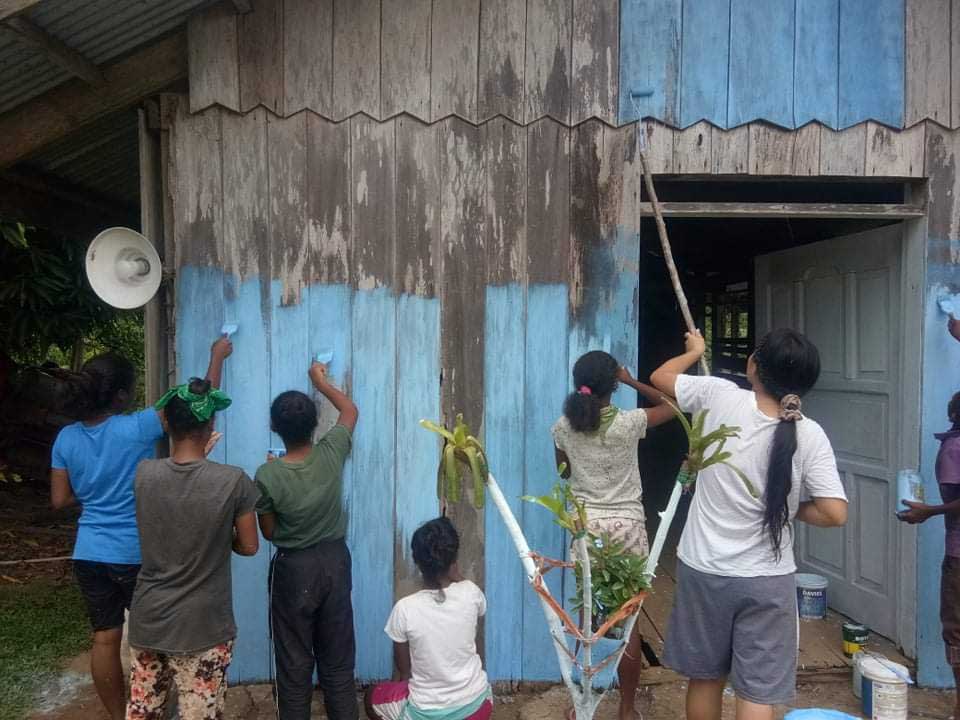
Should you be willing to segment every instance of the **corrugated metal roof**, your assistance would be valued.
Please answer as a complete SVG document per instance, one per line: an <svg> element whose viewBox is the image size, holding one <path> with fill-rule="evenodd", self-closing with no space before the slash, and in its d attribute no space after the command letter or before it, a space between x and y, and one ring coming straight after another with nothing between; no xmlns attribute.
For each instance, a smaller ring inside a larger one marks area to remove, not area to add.
<svg viewBox="0 0 960 720"><path fill-rule="evenodd" d="M26 12L25 17L98 65L119 57L169 32L184 23L188 15L201 6L209 4L209 0L45 0ZM0 33L0 114L70 79L70 75L38 51L18 41L15 35L7 29Z"/></svg>

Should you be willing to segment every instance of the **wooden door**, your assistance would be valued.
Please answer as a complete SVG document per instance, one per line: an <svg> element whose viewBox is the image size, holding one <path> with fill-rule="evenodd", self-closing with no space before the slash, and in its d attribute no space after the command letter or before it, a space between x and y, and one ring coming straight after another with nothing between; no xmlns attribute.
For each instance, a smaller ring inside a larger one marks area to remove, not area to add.
<svg viewBox="0 0 960 720"><path fill-rule="evenodd" d="M803 332L819 347L822 369L818 384L804 400L804 412L822 424L833 446L851 507L845 528L823 529L796 523L797 563L803 571L819 573L829 578L828 602L833 608L893 639L897 633L898 568L897 563L897 521L894 516L900 409L899 377L901 252L902 226L898 224L770 254L756 258L757 338L775 327L793 327Z"/></svg>

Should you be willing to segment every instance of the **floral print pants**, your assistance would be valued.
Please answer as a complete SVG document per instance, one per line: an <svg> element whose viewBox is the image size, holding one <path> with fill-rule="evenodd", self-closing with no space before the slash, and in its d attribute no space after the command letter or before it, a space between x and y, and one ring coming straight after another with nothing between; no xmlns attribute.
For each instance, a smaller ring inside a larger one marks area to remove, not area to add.
<svg viewBox="0 0 960 720"><path fill-rule="evenodd" d="M168 692L175 683L178 696L178 709L180 720L222 720L227 686L226 671L232 658L233 640L202 652L183 655L166 654L132 648L131 695L126 714L126 720L162 720L165 716L165 707Z"/></svg>

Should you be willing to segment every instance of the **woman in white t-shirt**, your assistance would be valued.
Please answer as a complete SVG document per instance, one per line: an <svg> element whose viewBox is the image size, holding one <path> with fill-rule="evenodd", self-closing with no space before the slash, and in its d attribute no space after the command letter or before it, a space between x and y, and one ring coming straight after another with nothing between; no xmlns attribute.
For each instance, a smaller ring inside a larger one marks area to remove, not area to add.
<svg viewBox="0 0 960 720"><path fill-rule="evenodd" d="M441 517L424 524L415 531L411 542L413 558L423 578L425 588L396 602L384 630L394 643L395 681L378 684L366 696L365 707L369 720L489 720L492 713L492 692L476 648L477 622L486 612L485 597L477 585L461 576L457 564L460 537L449 518Z"/></svg>
<svg viewBox="0 0 960 720"><path fill-rule="evenodd" d="M728 678L737 696L737 720L770 720L775 705L788 703L794 698L798 635L792 521L796 519L822 528L844 525L848 507L831 446L821 426L801 414L801 397L815 385L821 368L817 348L799 332L783 329L765 335L748 361L747 374L752 390L744 390L727 380L681 374L696 364L706 348L699 332L686 334L686 353L665 363L650 378L658 390L675 396L683 412L706 411L705 434L722 424L739 427L739 437L729 440L724 448L733 454L729 461L747 476L761 496L753 497L733 470L720 463L701 471L680 542L677 589L666 641L664 664L690 679L685 710L689 720L720 720L723 689ZM812 499L801 502L801 491Z"/></svg>
<svg viewBox="0 0 960 720"><path fill-rule="evenodd" d="M598 537L605 536L622 545L626 552L646 557L649 553L638 461L638 442L645 437L647 429L671 420L675 414L657 390L638 381L611 355L602 351L591 351L580 357L573 367L574 391L565 399L564 412L552 428L558 464L565 464L573 493L585 503L588 517L588 530ZM642 638L637 630L631 637L618 669L621 697L619 713L620 720L631 720L635 717L634 701L641 665ZM654 404L651 408L624 410L611 403L612 395L621 382L634 389Z"/></svg>

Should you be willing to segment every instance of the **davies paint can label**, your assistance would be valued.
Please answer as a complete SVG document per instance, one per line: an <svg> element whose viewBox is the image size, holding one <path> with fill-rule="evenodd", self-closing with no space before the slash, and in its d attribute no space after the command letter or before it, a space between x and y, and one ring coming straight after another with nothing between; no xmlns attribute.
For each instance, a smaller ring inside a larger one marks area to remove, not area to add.
<svg viewBox="0 0 960 720"><path fill-rule="evenodd" d="M908 716L907 688L904 683L887 683L863 677L863 706L864 714L872 720L907 720Z"/></svg>
<svg viewBox="0 0 960 720"><path fill-rule="evenodd" d="M804 618L823 618L826 614L826 594L824 589L798 588L798 593L799 615Z"/></svg>

